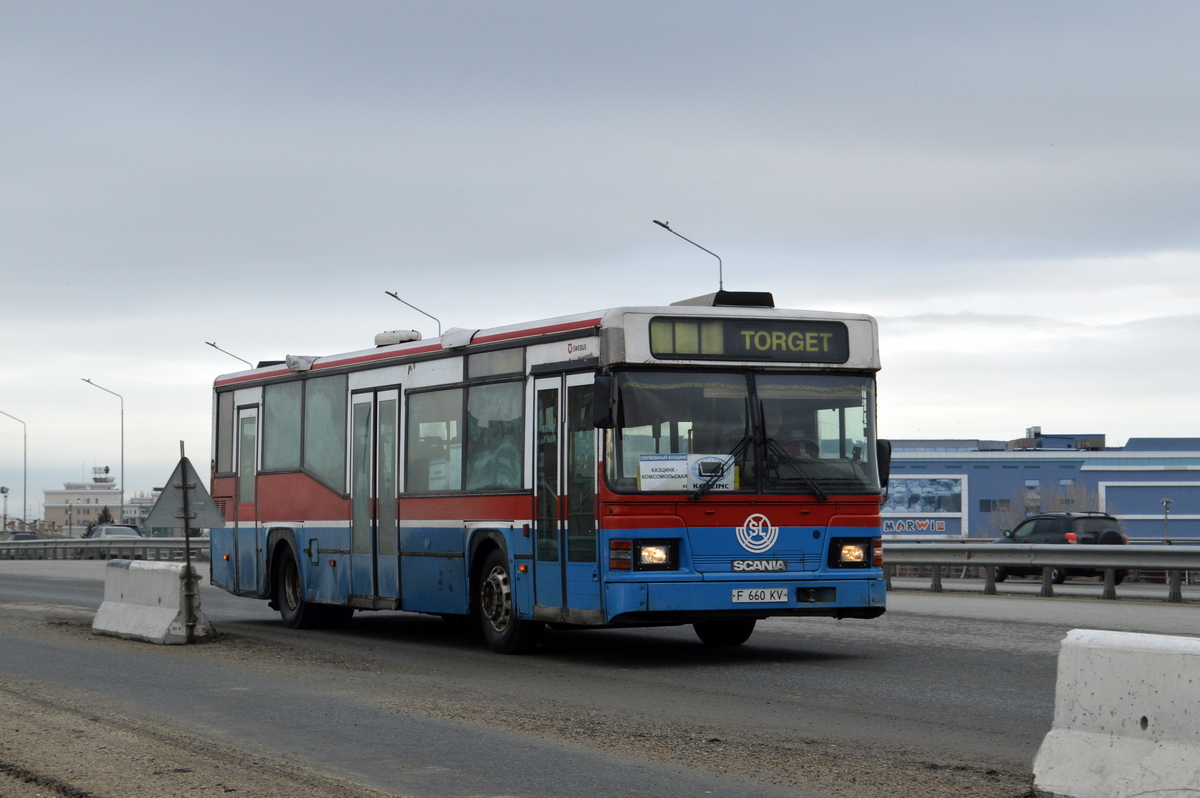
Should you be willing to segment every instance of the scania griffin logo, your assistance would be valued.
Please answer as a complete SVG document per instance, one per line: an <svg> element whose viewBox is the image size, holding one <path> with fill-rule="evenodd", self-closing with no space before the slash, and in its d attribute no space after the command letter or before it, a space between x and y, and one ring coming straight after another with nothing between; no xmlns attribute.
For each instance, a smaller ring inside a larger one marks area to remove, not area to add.
<svg viewBox="0 0 1200 798"><path fill-rule="evenodd" d="M768 518L764 515L755 513L749 516L743 524L737 528L737 535L738 541L743 548L752 553L758 554L767 551L776 543L778 536L778 528L772 526Z"/></svg>

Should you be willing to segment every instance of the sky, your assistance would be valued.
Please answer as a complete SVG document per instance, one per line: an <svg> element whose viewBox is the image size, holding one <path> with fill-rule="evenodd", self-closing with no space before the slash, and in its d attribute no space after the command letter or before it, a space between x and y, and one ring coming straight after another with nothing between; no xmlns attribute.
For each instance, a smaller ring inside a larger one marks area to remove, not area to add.
<svg viewBox="0 0 1200 798"><path fill-rule="evenodd" d="M879 432L888 438L1021 438L1029 425L1060 433L1104 433L1118 447L1131 437L1200 436L1200 47L1200 5L1192 2L567 2L37 2L0 0L0 348L0 409L25 425L0 415L0 480L17 515L27 449L30 516L40 515L41 494L107 465L120 477L122 412L126 494L162 486L178 461L180 440L194 463L208 463L212 379L244 366L206 341L249 361L369 349L377 331L414 328L433 338L435 323L386 295L390 290L451 326L482 328L618 306L663 304L716 290L716 260L651 223L656 218L721 257L726 289L773 291L778 306L872 314L880 321Z"/></svg>

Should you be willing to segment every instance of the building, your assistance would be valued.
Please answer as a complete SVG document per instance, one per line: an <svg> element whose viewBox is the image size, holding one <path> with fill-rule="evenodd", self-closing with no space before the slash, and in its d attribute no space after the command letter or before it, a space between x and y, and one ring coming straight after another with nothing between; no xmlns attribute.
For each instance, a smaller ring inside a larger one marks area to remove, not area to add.
<svg viewBox="0 0 1200 798"><path fill-rule="evenodd" d="M108 476L109 468L93 468L92 482L66 482L62 490L43 490L44 521L48 528L63 530L63 537L80 537L86 530L89 524L95 522L99 517L103 508L107 507L115 522L121 507L121 490L115 483L115 478Z"/></svg>
<svg viewBox="0 0 1200 798"><path fill-rule="evenodd" d="M158 529L150 530L145 527L145 521L162 491L162 488L156 488L149 492L140 491L131 496L126 495L124 523L131 524L139 527L148 536L171 536L175 531L168 529Z"/></svg>
<svg viewBox="0 0 1200 798"><path fill-rule="evenodd" d="M1024 437L1005 442L978 440L893 440L891 479L882 513L886 535L940 535L987 538L998 537L1030 513L1057 510L1102 510L1118 516L1127 535L1145 542L1187 538L1200 539L1200 438L1131 438L1124 447L1107 447L1104 434L1043 434L1039 427L1030 427Z"/></svg>

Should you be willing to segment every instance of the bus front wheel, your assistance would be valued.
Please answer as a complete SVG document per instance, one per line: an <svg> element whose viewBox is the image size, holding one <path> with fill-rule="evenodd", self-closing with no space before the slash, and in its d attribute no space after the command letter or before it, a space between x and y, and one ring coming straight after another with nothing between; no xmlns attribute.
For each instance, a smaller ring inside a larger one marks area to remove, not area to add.
<svg viewBox="0 0 1200 798"><path fill-rule="evenodd" d="M516 617L508 561L503 552L497 549L488 554L483 565L478 591L478 603L479 617L484 638L489 647L497 653L510 654L526 653L534 647L540 638L544 625L540 622L524 620Z"/></svg>
<svg viewBox="0 0 1200 798"><path fill-rule="evenodd" d="M697 635L704 644L711 646L733 646L740 645L747 641L753 632L756 624L756 618L744 619L722 620L699 622L692 624Z"/></svg>

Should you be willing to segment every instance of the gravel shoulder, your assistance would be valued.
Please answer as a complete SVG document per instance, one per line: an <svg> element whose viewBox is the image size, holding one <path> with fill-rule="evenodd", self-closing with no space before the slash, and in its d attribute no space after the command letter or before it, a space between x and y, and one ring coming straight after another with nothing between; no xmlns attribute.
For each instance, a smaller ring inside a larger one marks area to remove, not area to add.
<svg viewBox="0 0 1200 798"><path fill-rule="evenodd" d="M58 796L66 798L101 798L136 795L152 795L167 798L202 795L233 795L289 798L302 795L317 798L381 798L387 794L333 775L321 773L266 755L252 753L116 711L74 691L56 687L51 697L41 684L28 679L8 679L0 690L0 795L16 798Z"/></svg>

